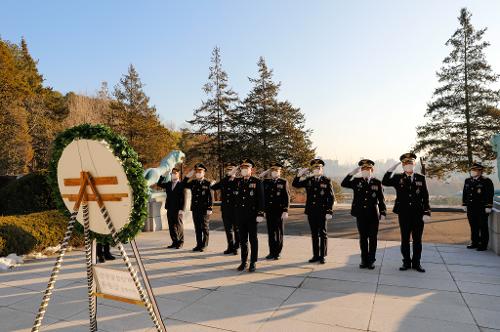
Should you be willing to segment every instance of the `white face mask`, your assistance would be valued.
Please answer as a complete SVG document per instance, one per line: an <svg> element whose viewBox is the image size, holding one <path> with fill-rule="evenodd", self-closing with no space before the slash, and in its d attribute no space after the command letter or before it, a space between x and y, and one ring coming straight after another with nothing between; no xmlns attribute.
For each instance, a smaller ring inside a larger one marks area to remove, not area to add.
<svg viewBox="0 0 500 332"><path fill-rule="evenodd" d="M323 171L322 169L316 169L318 168L314 169L313 170L313 174L314 176L318 176L322 175Z"/></svg>
<svg viewBox="0 0 500 332"><path fill-rule="evenodd" d="M196 172L195 175L197 179L200 179L204 177L204 172Z"/></svg>
<svg viewBox="0 0 500 332"><path fill-rule="evenodd" d="M369 170L362 170L361 173L363 178L370 178L371 176L371 171Z"/></svg>
<svg viewBox="0 0 500 332"><path fill-rule="evenodd" d="M281 174L277 171L272 171L271 173L271 177L274 178L278 178L280 175Z"/></svg>
<svg viewBox="0 0 500 332"><path fill-rule="evenodd" d="M177 180L178 178L178 174L176 173L172 173L171 176L172 181L173 180Z"/></svg>
<svg viewBox="0 0 500 332"><path fill-rule="evenodd" d="M416 167L412 164L407 164L409 165L404 165L403 168L405 172L412 173L414 171L414 167Z"/></svg>
<svg viewBox="0 0 500 332"><path fill-rule="evenodd" d="M250 169L248 168L242 168L241 171L241 175L244 177L249 176L250 172Z"/></svg>
<svg viewBox="0 0 500 332"><path fill-rule="evenodd" d="M470 173L472 177L476 177L479 176L479 172L474 170L470 170L472 171Z"/></svg>

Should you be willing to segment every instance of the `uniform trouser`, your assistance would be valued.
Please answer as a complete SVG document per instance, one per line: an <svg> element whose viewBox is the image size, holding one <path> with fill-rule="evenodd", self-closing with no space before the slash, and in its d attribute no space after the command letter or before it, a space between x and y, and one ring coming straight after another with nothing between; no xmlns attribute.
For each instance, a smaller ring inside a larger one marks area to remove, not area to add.
<svg viewBox="0 0 500 332"><path fill-rule="evenodd" d="M207 210L195 210L191 212L193 216L193 221L195 229L197 247L204 248L208 246L209 236L209 217L207 214Z"/></svg>
<svg viewBox="0 0 500 332"><path fill-rule="evenodd" d="M238 224L236 218L236 209L233 207L228 207L226 206L222 208L222 218L226 235L228 245L228 249L239 249L239 239Z"/></svg>
<svg viewBox="0 0 500 332"><path fill-rule="evenodd" d="M167 212L167 217L170 236L174 245L181 244L183 244L184 241L183 224L182 218L179 218L179 210L172 209L168 209Z"/></svg>
<svg viewBox="0 0 500 332"><path fill-rule="evenodd" d="M282 218L282 209L271 211L266 212L266 216L268 235L268 240L270 255L275 256L273 257L279 256L282 250L283 246L283 240L284 226Z"/></svg>
<svg viewBox="0 0 500 332"><path fill-rule="evenodd" d="M257 228L256 215L245 211L239 211L238 219L239 233L241 252L241 259L242 263L246 263L248 258L248 242L250 242L251 255L250 260L253 263L257 261L258 257L258 247Z"/></svg>
<svg viewBox="0 0 500 332"><path fill-rule="evenodd" d="M361 253L361 259L363 263L369 264L375 262L376 251L377 247L377 238L379 226L379 222L378 213L363 213L357 216L357 226L359 234L359 241Z"/></svg>
<svg viewBox="0 0 500 332"><path fill-rule="evenodd" d="M314 257L323 257L327 256L327 241L328 237L326 223L326 213L309 213L308 216L308 220L310 227L312 240L313 254Z"/></svg>
<svg viewBox="0 0 500 332"><path fill-rule="evenodd" d="M400 212L398 216L401 236L401 251L403 258L403 264L408 265L412 264L416 265L420 264L422 249L422 238L424 227L423 214L415 211L411 211L407 212ZM410 248L410 237L412 238L413 246L413 258L411 257Z"/></svg>
<svg viewBox="0 0 500 332"><path fill-rule="evenodd" d="M488 214L485 213L485 207L468 207L467 211L467 215L471 231L471 240L472 244L482 247L487 248L488 246L489 239L488 218Z"/></svg>
<svg viewBox="0 0 500 332"><path fill-rule="evenodd" d="M110 245L108 244L103 244L97 243L96 246L96 253L98 257L103 257L103 258L111 255L110 252Z"/></svg>

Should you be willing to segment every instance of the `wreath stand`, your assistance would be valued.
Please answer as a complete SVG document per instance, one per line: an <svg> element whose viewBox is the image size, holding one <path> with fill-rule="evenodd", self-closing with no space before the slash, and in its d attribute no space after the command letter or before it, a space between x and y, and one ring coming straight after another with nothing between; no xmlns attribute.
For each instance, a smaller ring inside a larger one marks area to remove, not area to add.
<svg viewBox="0 0 500 332"><path fill-rule="evenodd" d="M118 183L117 177L99 177L93 178L88 171L80 171L80 178L74 178L64 179L64 185L69 186L79 186L79 194L62 194L61 196L75 202L65 234L60 246L60 251L55 263L31 332L38 332L40 328L55 285L56 280L62 264L80 207L82 208L83 216L87 274L90 328L91 332L97 331L96 307L96 297L104 298L117 301L144 306L148 312L158 332L167 332L161 316L135 240L131 239L130 243L145 286L146 293L132 265L110 217L104 201L120 201L122 197L127 197L128 193L106 194L98 194L97 185L109 185ZM96 279L94 275L95 255L94 249L95 241L90 240L90 227L88 201L96 201L110 233L121 255L141 300L139 300L107 294L96 291ZM91 193L87 193L87 188L90 188Z"/></svg>

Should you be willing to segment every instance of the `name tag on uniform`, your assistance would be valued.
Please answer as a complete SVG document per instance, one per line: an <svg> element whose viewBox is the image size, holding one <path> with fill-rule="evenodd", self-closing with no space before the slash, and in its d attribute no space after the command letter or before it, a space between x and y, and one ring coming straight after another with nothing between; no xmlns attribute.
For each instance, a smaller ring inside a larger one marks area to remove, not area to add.
<svg viewBox="0 0 500 332"><path fill-rule="evenodd" d="M419 181L415 181L416 186L422 186L423 184L423 182Z"/></svg>
<svg viewBox="0 0 500 332"><path fill-rule="evenodd" d="M327 185L325 184L320 184L320 187L323 188L327 188Z"/></svg>
<svg viewBox="0 0 500 332"><path fill-rule="evenodd" d="M277 184L277 188L279 189L283 189L283 185L281 184Z"/></svg>
<svg viewBox="0 0 500 332"><path fill-rule="evenodd" d="M378 191L378 186L376 185L372 185L371 188L372 190L377 191Z"/></svg>
<svg viewBox="0 0 500 332"><path fill-rule="evenodd" d="M208 186L202 186L203 189L206 190L208 189Z"/></svg>
<svg viewBox="0 0 500 332"><path fill-rule="evenodd" d="M256 184L254 183L250 183L249 186L249 188L256 188Z"/></svg>

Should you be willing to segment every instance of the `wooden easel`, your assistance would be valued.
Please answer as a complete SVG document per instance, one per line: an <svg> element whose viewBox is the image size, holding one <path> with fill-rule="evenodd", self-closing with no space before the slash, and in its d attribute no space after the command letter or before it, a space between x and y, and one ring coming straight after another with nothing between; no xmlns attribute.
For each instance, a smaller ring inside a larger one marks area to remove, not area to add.
<svg viewBox="0 0 500 332"><path fill-rule="evenodd" d="M145 306L158 332L167 332L160 313L135 240L130 240L133 252L146 288L145 292L134 268L123 246L118 237L118 235L103 201L121 201L122 197L127 197L128 193L104 194L99 194L96 186L118 184L117 177L99 177L93 178L88 171L80 171L80 178L64 179L64 186L79 186L79 194L62 194L62 197L75 202L63 241L61 243L59 255L56 260L31 332L38 332L40 328L59 272L63 261L79 210L81 205L83 214L88 288L90 328L91 332L97 331L96 307L96 297L98 297ZM94 244L90 237L90 229L88 201L96 201L112 237L118 248L131 277L139 294L141 301L133 300L121 297L96 292L94 273L95 255L93 254ZM91 194L87 193L87 188L90 188Z"/></svg>

